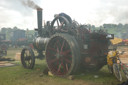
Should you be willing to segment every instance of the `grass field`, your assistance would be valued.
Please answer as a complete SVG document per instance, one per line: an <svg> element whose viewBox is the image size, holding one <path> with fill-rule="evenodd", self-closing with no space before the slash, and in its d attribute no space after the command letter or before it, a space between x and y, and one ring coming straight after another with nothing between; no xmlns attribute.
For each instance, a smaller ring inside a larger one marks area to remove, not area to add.
<svg viewBox="0 0 128 85"><path fill-rule="evenodd" d="M45 67L47 66L45 60L38 60L37 58L36 63L36 64L33 70L26 69L25 70L22 66L20 62L21 61L13 61L13 63L16 63L16 66L8 67L4 67L0 68L0 85L116 85L122 82L117 81L117 79L113 76L115 75L111 75L108 71L107 66L105 66L98 72L85 72L85 74L78 75L74 75L74 80L70 80L66 78L62 78L54 76L43 75L43 76L41 75ZM8 55L4 57L8 57L14 59L14 57L16 53L21 51L21 49L19 48L12 48L8 49Z"/></svg>

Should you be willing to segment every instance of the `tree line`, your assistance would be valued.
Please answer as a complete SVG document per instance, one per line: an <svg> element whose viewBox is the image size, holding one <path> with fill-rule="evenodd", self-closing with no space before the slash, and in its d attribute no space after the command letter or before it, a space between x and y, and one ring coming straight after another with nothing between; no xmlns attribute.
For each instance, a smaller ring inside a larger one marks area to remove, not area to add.
<svg viewBox="0 0 128 85"><path fill-rule="evenodd" d="M128 24L124 24L118 23L120 24L104 24L101 26L96 27L95 25L87 24L87 27L91 29L92 31L95 30L103 29L104 30L111 34L114 34L114 36L120 38L124 39L128 39ZM1 29L0 33L5 34L6 34L6 39L10 40L12 35L14 34L12 33L16 30L21 30L21 29L15 26L15 27L12 28L6 27L1 28ZM26 29L27 30L23 30L27 33L25 34L30 34L34 35L35 31L36 30L32 30Z"/></svg>
<svg viewBox="0 0 128 85"><path fill-rule="evenodd" d="M97 27L94 25L92 25L88 24L88 27L92 29L90 30L97 30L102 29L108 32L109 33L114 34L114 36L120 38L124 39L128 39L128 24L124 24L118 23L120 24L104 24L101 26Z"/></svg>

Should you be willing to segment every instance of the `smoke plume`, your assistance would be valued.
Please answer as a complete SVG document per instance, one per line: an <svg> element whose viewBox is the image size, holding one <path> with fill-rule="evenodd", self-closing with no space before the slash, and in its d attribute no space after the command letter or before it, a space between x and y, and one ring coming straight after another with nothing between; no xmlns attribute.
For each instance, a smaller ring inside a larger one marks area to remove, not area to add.
<svg viewBox="0 0 128 85"><path fill-rule="evenodd" d="M34 9L42 9L42 8L32 1L30 0L21 0L23 4L24 5Z"/></svg>

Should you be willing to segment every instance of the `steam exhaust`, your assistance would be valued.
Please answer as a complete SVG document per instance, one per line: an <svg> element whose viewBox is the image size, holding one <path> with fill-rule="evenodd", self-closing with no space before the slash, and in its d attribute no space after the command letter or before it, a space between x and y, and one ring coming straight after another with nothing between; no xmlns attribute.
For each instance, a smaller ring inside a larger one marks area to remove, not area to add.
<svg viewBox="0 0 128 85"><path fill-rule="evenodd" d="M23 5L26 6L30 7L30 8L38 10L37 11L37 21L38 29L34 29L38 31L39 36L42 36L42 8L35 3L31 0L21 0Z"/></svg>

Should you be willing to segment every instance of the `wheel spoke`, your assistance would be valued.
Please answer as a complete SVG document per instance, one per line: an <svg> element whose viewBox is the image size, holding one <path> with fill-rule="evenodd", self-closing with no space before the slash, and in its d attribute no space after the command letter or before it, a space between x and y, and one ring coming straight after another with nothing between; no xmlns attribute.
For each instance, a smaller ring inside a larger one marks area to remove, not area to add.
<svg viewBox="0 0 128 85"><path fill-rule="evenodd" d="M51 64L59 60L56 58L48 62L52 63Z"/></svg>
<svg viewBox="0 0 128 85"><path fill-rule="evenodd" d="M25 57L27 57L27 53L25 51Z"/></svg>
<svg viewBox="0 0 128 85"><path fill-rule="evenodd" d="M56 52L56 49L49 47L48 49L53 51Z"/></svg>
<svg viewBox="0 0 128 85"><path fill-rule="evenodd" d="M72 58L72 55L70 54L66 54L68 55L64 55L64 57Z"/></svg>
<svg viewBox="0 0 128 85"><path fill-rule="evenodd" d="M61 64L63 68L63 73L64 71L65 73L66 69L64 65L62 60L61 63Z"/></svg>
<svg viewBox="0 0 128 85"><path fill-rule="evenodd" d="M66 69L68 72L68 64L66 62Z"/></svg>
<svg viewBox="0 0 128 85"><path fill-rule="evenodd" d="M71 52L71 50L67 50L60 53L65 56L66 55Z"/></svg>
<svg viewBox="0 0 128 85"><path fill-rule="evenodd" d="M48 49L47 54L48 56L53 57L56 55L55 53L49 50Z"/></svg>
<svg viewBox="0 0 128 85"><path fill-rule="evenodd" d="M59 28L59 20L57 18L57 24Z"/></svg>
<svg viewBox="0 0 128 85"><path fill-rule="evenodd" d="M29 63L30 62L26 61L26 66L29 67Z"/></svg>
<svg viewBox="0 0 128 85"><path fill-rule="evenodd" d="M56 48L57 53L61 52L59 50L59 46L61 46L60 42L59 41L58 39L55 45L57 49Z"/></svg>
<svg viewBox="0 0 128 85"><path fill-rule="evenodd" d="M28 57L32 56L31 55L30 51L29 53L28 51Z"/></svg>
<svg viewBox="0 0 128 85"><path fill-rule="evenodd" d="M27 61L27 57L24 57L24 60Z"/></svg>
<svg viewBox="0 0 128 85"><path fill-rule="evenodd" d="M31 60L28 61L29 65L31 64Z"/></svg>
<svg viewBox="0 0 128 85"><path fill-rule="evenodd" d="M58 39L56 43L57 46L61 46L60 40Z"/></svg>
<svg viewBox="0 0 128 85"><path fill-rule="evenodd" d="M62 52L64 45L65 41L64 40L61 47L61 51L59 52Z"/></svg>
<svg viewBox="0 0 128 85"><path fill-rule="evenodd" d="M61 67L61 63L58 68L57 72L60 72Z"/></svg>
<svg viewBox="0 0 128 85"><path fill-rule="evenodd" d="M62 29L64 22L60 22L60 25L58 29Z"/></svg>
<svg viewBox="0 0 128 85"><path fill-rule="evenodd" d="M61 26L63 26L64 22L61 22Z"/></svg>
<svg viewBox="0 0 128 85"><path fill-rule="evenodd" d="M59 48L57 46L57 53L59 53Z"/></svg>
<svg viewBox="0 0 128 85"><path fill-rule="evenodd" d="M71 61L66 58L63 59L66 61L66 62L71 64L73 62Z"/></svg>

